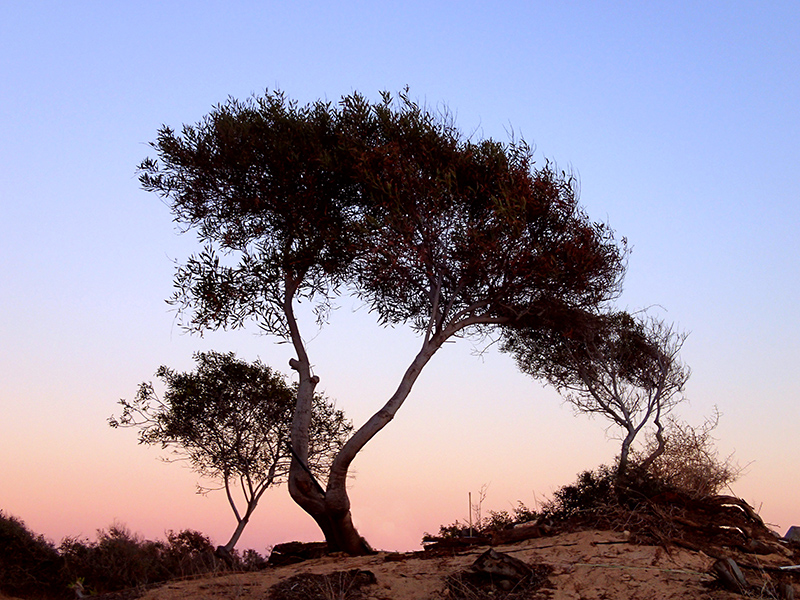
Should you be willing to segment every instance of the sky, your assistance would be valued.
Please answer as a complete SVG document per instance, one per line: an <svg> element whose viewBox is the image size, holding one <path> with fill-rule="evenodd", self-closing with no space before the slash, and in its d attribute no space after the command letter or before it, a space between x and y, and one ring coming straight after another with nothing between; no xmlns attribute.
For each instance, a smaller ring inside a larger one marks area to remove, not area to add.
<svg viewBox="0 0 800 600"><path fill-rule="evenodd" d="M186 335L168 304L175 265L200 247L192 234L180 235L167 206L139 186L136 170L161 124L195 123L218 103L278 89L302 103L360 92L372 99L408 86L412 97L435 109L449 109L464 134L506 141L520 135L534 146L538 165L548 159L579 177L582 206L593 219L608 223L632 248L619 308L649 310L689 333L681 358L693 369L679 417L698 426L717 406L723 416L714 433L721 458L731 454L746 469L731 491L748 501L780 534L800 520L797 366L800 359L800 184L800 2L618 2L392 2L15 2L0 0L0 480L0 508L57 543L65 536L93 538L96 530L119 522L151 540L190 527L222 544L236 525L223 493L195 494L196 475L183 464L163 462L164 452L137 444L136 430L110 430L106 420L162 365L189 371L196 350L231 351L288 373L289 348L253 329ZM461 339L438 351L397 416L356 458L350 489L355 524L374 547L393 550L417 549L423 533L468 516L468 494L486 488L482 511L511 509L519 500L534 509L580 472L613 461L620 444L605 421L575 414L553 390L519 373L510 357ZM421 342L406 328L382 329L368 311L345 298L321 331L307 318L302 324L320 387L359 425L390 396ZM277 542L321 539L317 528L280 487L267 493L238 546L263 551Z"/></svg>

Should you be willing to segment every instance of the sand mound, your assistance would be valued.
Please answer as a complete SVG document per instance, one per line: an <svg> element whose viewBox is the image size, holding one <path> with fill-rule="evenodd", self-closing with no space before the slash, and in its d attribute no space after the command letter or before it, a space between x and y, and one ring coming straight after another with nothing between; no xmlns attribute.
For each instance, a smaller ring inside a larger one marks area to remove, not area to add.
<svg viewBox="0 0 800 600"><path fill-rule="evenodd" d="M549 574L543 585L519 597L561 599L712 599L739 598L743 596L723 589L711 571L717 558L703 551L677 546L651 545L632 542L631 535L624 532L586 530L533 539L494 548L497 552L508 554L530 565L547 565ZM447 578L468 570L478 557L486 551L487 547L476 547L449 555L426 557L423 552L401 555L384 552L364 557L331 556L254 573L230 574L202 580L169 583L146 594L145 600L169 600L192 598L213 600L230 599L268 599L272 587L306 574L325 575L351 572L369 572L375 578L348 590L335 590L322 579L316 579L321 585L297 586L297 600L323 599L420 600L457 597L452 588L448 589ZM738 562L748 581L755 588L792 576L768 569L791 564L791 551L761 555L747 554L730 547L726 552ZM486 598L504 598L510 593L499 590ZM291 598L284 584L281 598ZM476 590L474 598L482 598Z"/></svg>

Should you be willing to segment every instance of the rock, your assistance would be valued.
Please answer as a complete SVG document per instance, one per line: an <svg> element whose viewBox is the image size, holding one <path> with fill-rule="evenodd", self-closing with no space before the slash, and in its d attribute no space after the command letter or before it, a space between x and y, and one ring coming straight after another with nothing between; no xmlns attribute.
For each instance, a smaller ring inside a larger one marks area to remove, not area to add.
<svg viewBox="0 0 800 600"><path fill-rule="evenodd" d="M508 529L495 532L492 536L492 545L497 545L508 544L530 539L541 537L550 533L550 528L546 525L540 525L536 521L516 526L512 529Z"/></svg>
<svg viewBox="0 0 800 600"><path fill-rule="evenodd" d="M791 526L783 538L784 540L792 542L796 542L800 543L800 526Z"/></svg>
<svg viewBox="0 0 800 600"><path fill-rule="evenodd" d="M741 570L734 560L730 558L717 560L712 567L713 572L724 586L728 590L739 593L743 592L747 588L747 583L743 575Z"/></svg>
<svg viewBox="0 0 800 600"><path fill-rule="evenodd" d="M281 566L295 563L322 557L327 555L327 544L324 542L312 542L308 543L298 542L289 542L274 546L267 563L272 566Z"/></svg>
<svg viewBox="0 0 800 600"><path fill-rule="evenodd" d="M519 581L530 576L532 572L530 567L522 561L507 554L498 552L493 549L490 549L477 558L471 567L474 571L495 576L512 581Z"/></svg>

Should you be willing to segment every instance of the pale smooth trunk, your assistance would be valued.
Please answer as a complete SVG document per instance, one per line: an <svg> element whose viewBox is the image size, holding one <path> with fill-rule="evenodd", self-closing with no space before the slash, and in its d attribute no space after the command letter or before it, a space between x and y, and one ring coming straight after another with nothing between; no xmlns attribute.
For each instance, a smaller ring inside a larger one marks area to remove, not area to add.
<svg viewBox="0 0 800 600"><path fill-rule="evenodd" d="M322 489L304 465L308 454L308 422L304 414L308 402L310 415L310 401L316 381L315 377L304 377L302 361L295 361L292 365L300 374L297 405L298 409L293 426L292 443L295 451L289 477L289 488L292 498L314 518L324 534L330 551L343 551L353 555L371 554L372 549L354 526L350 510L350 502L346 486L349 468L356 455L377 433L391 421L409 394L420 372L443 342L444 336L426 342L406 371L397 389L388 402L359 429L353 435L335 457L329 473L326 489Z"/></svg>

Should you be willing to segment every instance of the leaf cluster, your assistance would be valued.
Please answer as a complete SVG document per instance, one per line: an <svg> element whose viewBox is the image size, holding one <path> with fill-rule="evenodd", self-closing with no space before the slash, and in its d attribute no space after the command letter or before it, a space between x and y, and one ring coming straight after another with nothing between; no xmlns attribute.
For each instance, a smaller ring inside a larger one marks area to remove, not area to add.
<svg viewBox="0 0 800 600"><path fill-rule="evenodd" d="M373 225L366 239L369 251L358 256L358 290L385 323L409 322L419 331L445 331L448 326L518 322L524 317L537 319L545 301L555 298L568 305L589 306L613 294L622 271L620 251L607 227L589 221L577 205L577 187L572 177L556 171L551 164L535 170L530 149L522 142L505 145L490 139L476 142L463 138L446 115L437 117L402 94L398 104L391 104L387 95L364 119L369 142L358 148L357 176L369 201Z"/></svg>
<svg viewBox="0 0 800 600"><path fill-rule="evenodd" d="M151 144L159 159L146 159L138 166L143 189L157 193L167 200L180 227L195 230L207 244L201 254L191 257L176 275L176 293L171 301L180 308L192 308L194 313L188 328L198 331L206 327L236 326L253 316L272 332L282 331L281 296L285 284L312 298L340 280L354 253L354 214L358 193L349 177L337 139L336 112L329 103L318 102L302 107L277 92L243 101L232 99L218 106L197 125L185 125L179 134L165 125L159 130L157 141ZM226 264L225 257L235 255L234 264Z"/></svg>
<svg viewBox="0 0 800 600"><path fill-rule="evenodd" d="M545 328L508 330L504 342L504 350L514 355L521 370L534 376L541 377L559 389L572 389L583 386L589 381L596 381L603 377L602 370L609 371L626 383L645 387L654 385L659 364L665 357L666 349L662 347L654 323L648 323L625 312L605 312L588 311L567 307L555 307L550 313Z"/></svg>

